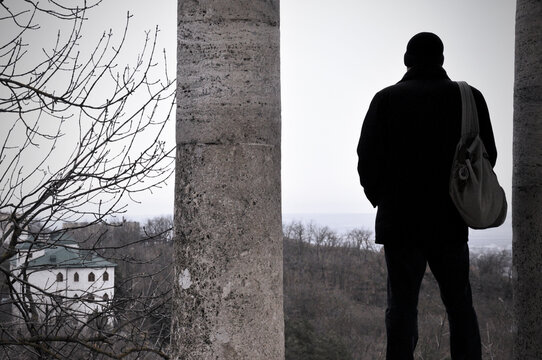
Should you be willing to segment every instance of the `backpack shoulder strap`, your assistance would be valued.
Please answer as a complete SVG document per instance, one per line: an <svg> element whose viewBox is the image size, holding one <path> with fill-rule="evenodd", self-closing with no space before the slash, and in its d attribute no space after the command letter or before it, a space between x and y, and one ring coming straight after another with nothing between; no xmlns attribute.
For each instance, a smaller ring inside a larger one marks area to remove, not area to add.
<svg viewBox="0 0 542 360"><path fill-rule="evenodd" d="M458 81L459 88L461 93L462 105L462 126L461 137L464 138L469 137L473 137L479 134L479 130L478 117L476 105L474 97L472 91L470 87L466 82L462 81Z"/></svg>

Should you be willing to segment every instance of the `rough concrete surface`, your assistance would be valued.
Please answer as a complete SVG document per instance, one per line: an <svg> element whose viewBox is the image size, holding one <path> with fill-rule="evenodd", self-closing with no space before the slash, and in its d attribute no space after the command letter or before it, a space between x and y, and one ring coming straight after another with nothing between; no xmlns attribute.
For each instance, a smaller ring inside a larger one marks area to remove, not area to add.
<svg viewBox="0 0 542 360"><path fill-rule="evenodd" d="M284 345L282 282L282 249L280 171L280 84L279 55L279 1L233 1L179 1L178 48L177 142L175 206L175 275L172 334L172 359L284 359Z"/></svg>
<svg viewBox="0 0 542 360"><path fill-rule="evenodd" d="M513 244L515 333L514 360L529 360L542 359L542 159L542 6L542 0L518 0L516 11L516 48L514 103L514 157L513 180Z"/></svg>

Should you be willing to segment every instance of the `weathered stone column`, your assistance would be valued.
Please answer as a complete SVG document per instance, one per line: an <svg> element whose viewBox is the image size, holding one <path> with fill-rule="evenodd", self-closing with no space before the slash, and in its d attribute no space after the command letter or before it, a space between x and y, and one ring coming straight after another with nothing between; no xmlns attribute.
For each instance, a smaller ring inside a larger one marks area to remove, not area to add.
<svg viewBox="0 0 542 360"><path fill-rule="evenodd" d="M178 44L177 147L175 205L175 275L172 333L172 358L177 359L284 359L280 162L280 137L279 0L178 0Z"/></svg>
<svg viewBox="0 0 542 360"><path fill-rule="evenodd" d="M514 160L513 183L513 227L514 299L514 308L516 327L514 354L515 360L542 360L542 0L517 0L516 15L514 113Z"/></svg>

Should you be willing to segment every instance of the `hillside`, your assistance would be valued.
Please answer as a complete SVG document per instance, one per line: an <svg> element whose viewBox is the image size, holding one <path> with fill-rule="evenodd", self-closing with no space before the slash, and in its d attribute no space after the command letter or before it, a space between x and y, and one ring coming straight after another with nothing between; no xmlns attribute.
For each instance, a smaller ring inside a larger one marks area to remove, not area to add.
<svg viewBox="0 0 542 360"><path fill-rule="evenodd" d="M341 236L328 228L293 223L285 226L284 255L284 300L286 335L286 360L363 359L384 359L386 337L384 323L384 315L386 303L386 273L384 255L373 246L369 231L353 230ZM512 289L510 269L511 255L505 251L479 254L471 258L471 278L475 307L477 311L485 359L511 359L512 339ZM449 359L448 328L445 310L441 302L436 282L428 269L422 285L419 308L419 339L417 349L417 359Z"/></svg>

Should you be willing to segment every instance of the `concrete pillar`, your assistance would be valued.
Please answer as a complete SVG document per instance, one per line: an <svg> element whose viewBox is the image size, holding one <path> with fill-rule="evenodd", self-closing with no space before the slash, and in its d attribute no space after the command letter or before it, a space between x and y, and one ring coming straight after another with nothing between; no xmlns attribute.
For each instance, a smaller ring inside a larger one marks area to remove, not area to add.
<svg viewBox="0 0 542 360"><path fill-rule="evenodd" d="M172 359L284 359L280 161L280 137L279 0L180 0L178 4L178 45L177 145L175 207L175 277L172 330Z"/></svg>
<svg viewBox="0 0 542 360"><path fill-rule="evenodd" d="M514 158L513 181L513 234L514 291L515 335L514 358L518 360L542 360L542 59L542 0L517 0L516 25L514 108Z"/></svg>

